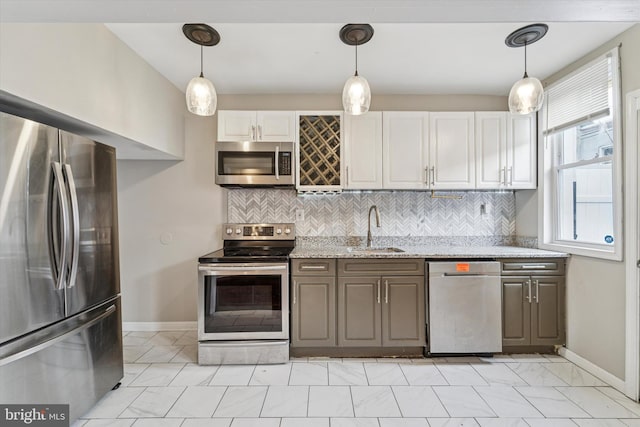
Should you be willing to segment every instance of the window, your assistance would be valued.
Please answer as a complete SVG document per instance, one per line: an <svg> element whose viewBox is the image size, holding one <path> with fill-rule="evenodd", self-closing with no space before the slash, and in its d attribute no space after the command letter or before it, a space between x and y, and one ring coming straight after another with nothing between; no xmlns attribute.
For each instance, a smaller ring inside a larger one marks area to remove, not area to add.
<svg viewBox="0 0 640 427"><path fill-rule="evenodd" d="M617 48L591 62L550 86L546 89L546 101L542 113L544 143L542 185L542 223L541 248L560 250L581 255L620 260L622 244L621 212L622 208L621 188L619 118L620 81L618 61L618 52Z"/></svg>

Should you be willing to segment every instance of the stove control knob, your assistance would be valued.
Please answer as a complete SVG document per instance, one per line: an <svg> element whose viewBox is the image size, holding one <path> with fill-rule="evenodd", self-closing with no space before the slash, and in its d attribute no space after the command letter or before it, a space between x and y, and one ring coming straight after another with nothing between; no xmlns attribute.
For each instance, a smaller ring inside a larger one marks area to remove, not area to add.
<svg viewBox="0 0 640 427"><path fill-rule="evenodd" d="M235 233L237 234L235 235L240 235L242 233L242 229L240 228L236 228Z"/></svg>
<svg viewBox="0 0 640 427"><path fill-rule="evenodd" d="M281 228L277 228L276 230L276 234L280 235L281 233L282 235L282 230Z"/></svg>
<svg viewBox="0 0 640 427"><path fill-rule="evenodd" d="M232 235L233 231L233 229L231 228L227 228L226 230L226 234L228 235Z"/></svg>
<svg viewBox="0 0 640 427"><path fill-rule="evenodd" d="M287 235L291 233L291 229L290 228L286 228L284 231Z"/></svg>

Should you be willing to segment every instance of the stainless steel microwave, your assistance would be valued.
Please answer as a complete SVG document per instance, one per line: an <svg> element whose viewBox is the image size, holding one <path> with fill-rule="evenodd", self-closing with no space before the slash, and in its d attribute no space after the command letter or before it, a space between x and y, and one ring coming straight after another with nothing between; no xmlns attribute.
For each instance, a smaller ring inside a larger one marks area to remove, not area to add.
<svg viewBox="0 0 640 427"><path fill-rule="evenodd" d="M216 142L215 147L216 158L215 162L216 166L215 183L222 186L231 187L278 187L285 186L292 187L295 182L293 170L294 166L294 142L264 142L258 141L250 142Z"/></svg>

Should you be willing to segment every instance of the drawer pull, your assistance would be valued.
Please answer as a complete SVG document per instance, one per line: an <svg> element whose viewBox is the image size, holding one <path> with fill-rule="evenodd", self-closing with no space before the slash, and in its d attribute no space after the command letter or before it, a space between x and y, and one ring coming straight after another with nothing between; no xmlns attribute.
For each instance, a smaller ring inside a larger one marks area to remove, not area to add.
<svg viewBox="0 0 640 427"><path fill-rule="evenodd" d="M548 267L545 265L521 265L521 269L526 269L524 270L531 269L545 269Z"/></svg>
<svg viewBox="0 0 640 427"><path fill-rule="evenodd" d="M326 267L322 265L302 265L300 268L300 270L326 270Z"/></svg>

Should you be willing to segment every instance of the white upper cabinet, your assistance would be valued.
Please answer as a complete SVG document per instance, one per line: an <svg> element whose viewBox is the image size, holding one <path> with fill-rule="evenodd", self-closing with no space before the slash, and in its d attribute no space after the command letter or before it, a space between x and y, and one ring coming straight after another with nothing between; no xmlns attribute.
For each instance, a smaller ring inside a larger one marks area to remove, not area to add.
<svg viewBox="0 0 640 427"><path fill-rule="evenodd" d="M295 124L296 116L294 111L257 111L257 141L278 142L291 142L295 141Z"/></svg>
<svg viewBox="0 0 640 427"><path fill-rule="evenodd" d="M365 114L356 116L345 114L344 119L344 147L345 159L345 189L381 189L383 185L382 173L383 169L382 161L383 157L382 112L374 112L370 111Z"/></svg>
<svg viewBox="0 0 640 427"><path fill-rule="evenodd" d="M429 178L432 189L454 190L475 189L476 180L475 169L474 112L433 112L429 114L430 119L429 148Z"/></svg>
<svg viewBox="0 0 640 427"><path fill-rule="evenodd" d="M517 115L506 112L477 112L475 128L476 142L476 184L478 189L536 189L536 130L535 115Z"/></svg>
<svg viewBox="0 0 640 427"><path fill-rule="evenodd" d="M508 114L507 129L506 160L507 175L506 182L507 188L512 189L535 189L537 184L537 175L536 146L537 139L536 114L522 115Z"/></svg>
<svg viewBox="0 0 640 427"><path fill-rule="evenodd" d="M383 117L383 189L428 189L428 175L427 171L429 160L428 146L429 130L429 112L390 112L384 111Z"/></svg>
<svg viewBox="0 0 640 427"><path fill-rule="evenodd" d="M245 141L254 140L253 136L255 131L256 119L256 111L228 111L218 111L218 141Z"/></svg>
<svg viewBox="0 0 640 427"><path fill-rule="evenodd" d="M252 111L222 110L218 112L218 141L255 141L278 142L291 142L295 141L295 111Z"/></svg>
<svg viewBox="0 0 640 427"><path fill-rule="evenodd" d="M475 112L476 164L476 187L479 189L494 189L505 188L506 162L507 112Z"/></svg>

